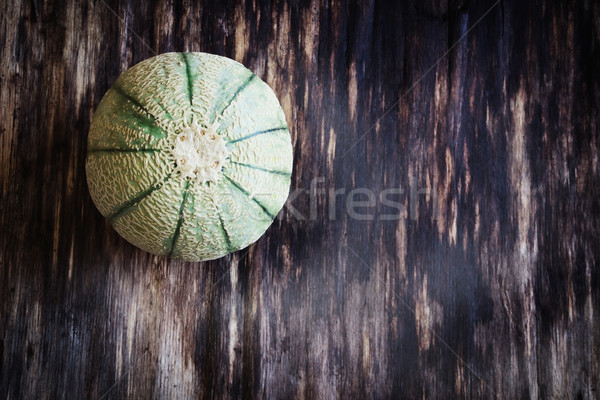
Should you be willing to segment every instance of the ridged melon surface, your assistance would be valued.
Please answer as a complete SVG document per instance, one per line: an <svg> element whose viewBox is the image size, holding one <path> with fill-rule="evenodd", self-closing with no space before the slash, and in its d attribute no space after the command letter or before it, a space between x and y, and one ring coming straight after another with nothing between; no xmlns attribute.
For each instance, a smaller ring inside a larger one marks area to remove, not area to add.
<svg viewBox="0 0 600 400"><path fill-rule="evenodd" d="M274 93L264 82L238 62L224 57L203 53L167 53L143 61L125 72L101 100L93 119L89 133L86 172L90 194L96 206L122 237L139 248L154 254L191 261L215 259L250 245L264 233L282 207L288 195L292 168L292 146L284 114Z"/></svg>

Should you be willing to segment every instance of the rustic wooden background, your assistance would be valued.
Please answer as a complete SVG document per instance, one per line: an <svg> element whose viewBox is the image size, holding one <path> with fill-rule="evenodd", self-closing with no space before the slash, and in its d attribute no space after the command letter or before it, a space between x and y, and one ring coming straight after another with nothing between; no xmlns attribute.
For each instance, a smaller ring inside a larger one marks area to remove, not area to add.
<svg viewBox="0 0 600 400"><path fill-rule="evenodd" d="M60 2L3 0L1 5L0 168L2 199L0 211L0 399L77 398L490 398L591 399L600 397L600 113L600 4L595 1L402 1L311 2L291 1L205 2L101 0ZM264 237L248 249L216 261L196 264L165 260L135 249L116 234L96 210L88 194L84 169L87 134L93 112L105 92L122 72L141 60L167 51L204 51L232 57L252 69L275 90L285 111L294 143L293 199ZM390 219L396 208L368 195L395 188L385 199L401 204L401 213ZM347 198L364 201L362 208L347 209Z"/></svg>

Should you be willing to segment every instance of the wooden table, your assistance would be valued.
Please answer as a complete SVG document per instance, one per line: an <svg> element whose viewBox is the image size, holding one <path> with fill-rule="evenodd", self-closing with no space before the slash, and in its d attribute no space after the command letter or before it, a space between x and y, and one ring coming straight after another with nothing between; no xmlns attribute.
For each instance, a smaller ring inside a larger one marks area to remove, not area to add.
<svg viewBox="0 0 600 400"><path fill-rule="evenodd" d="M1 31L0 142L1 205L0 212L0 398L321 398L492 398L591 399L600 397L600 139L600 4L593 1L546 1L266 2L155 2L102 0L61 2L34 0L2 3ZM85 176L86 139L93 111L106 91L123 71L147 57L170 51L202 51L228 56L245 64L274 89L286 113L292 135L295 158L290 201L266 235L249 248L213 262L193 263L171 261L139 251L118 236L95 208L89 196Z"/></svg>

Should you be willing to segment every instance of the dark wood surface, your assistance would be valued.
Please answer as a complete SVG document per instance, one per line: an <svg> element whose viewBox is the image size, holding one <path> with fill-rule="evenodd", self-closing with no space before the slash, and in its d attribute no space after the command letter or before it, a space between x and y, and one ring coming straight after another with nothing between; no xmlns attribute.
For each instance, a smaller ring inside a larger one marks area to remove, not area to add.
<svg viewBox="0 0 600 400"><path fill-rule="evenodd" d="M490 398L591 399L600 397L600 150L600 3L593 1L539 1L267 2L156 2L100 0L70 2L4 1L1 6L0 169L2 197L0 212L0 398L345 398ZM123 71L148 57L167 51L203 51L228 56L246 64L274 89L287 115L296 156L289 205L256 245L214 262L196 263L170 261L141 252L120 238L96 210L88 194L84 168L87 134L93 112L105 92ZM402 206L394 219L391 199ZM353 209L347 199L367 202Z"/></svg>

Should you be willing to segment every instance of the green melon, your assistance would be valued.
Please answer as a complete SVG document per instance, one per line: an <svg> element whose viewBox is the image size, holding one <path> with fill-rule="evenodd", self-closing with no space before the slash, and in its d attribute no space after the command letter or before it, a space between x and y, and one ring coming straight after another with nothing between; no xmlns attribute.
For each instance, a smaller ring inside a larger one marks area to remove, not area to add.
<svg viewBox="0 0 600 400"><path fill-rule="evenodd" d="M264 82L241 64L225 57L202 53L166 53L143 61L122 74L102 99L94 115L89 133L86 172L90 194L99 211L105 216L120 235L135 246L154 254L191 261L215 259L248 246L257 240L268 228L286 201L289 191L293 157L291 141L284 114L274 93Z"/></svg>

